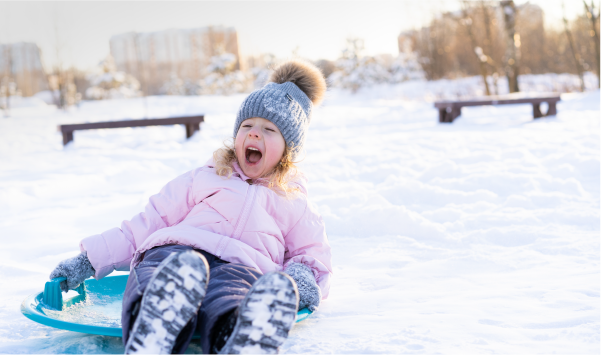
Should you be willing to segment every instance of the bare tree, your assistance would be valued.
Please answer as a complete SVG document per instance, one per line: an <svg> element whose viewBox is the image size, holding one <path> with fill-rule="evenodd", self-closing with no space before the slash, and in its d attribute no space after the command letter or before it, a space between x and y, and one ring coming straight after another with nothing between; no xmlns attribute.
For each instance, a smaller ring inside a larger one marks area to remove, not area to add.
<svg viewBox="0 0 601 355"><path fill-rule="evenodd" d="M5 61L6 65L4 69L4 75L0 81L0 95L3 94L5 95L5 101L3 109L5 117L9 117L10 107L10 99L12 84L11 76L13 68L12 65L12 54L10 42L10 29L8 23L9 11L6 11L6 24L7 44L4 48Z"/></svg>
<svg viewBox="0 0 601 355"><path fill-rule="evenodd" d="M54 26L56 59L57 61L55 65L54 64L52 79L49 83L54 85L49 85L55 104L58 108L62 108L64 100L61 94L62 90L61 85L62 68L61 55L61 47L59 39L58 22L58 15L57 4L55 4L54 11Z"/></svg>
<svg viewBox="0 0 601 355"><path fill-rule="evenodd" d="M485 30L486 36L484 42L484 48L488 54L487 58L487 62L493 69L493 77L492 75L495 91L495 93L498 94L499 90L497 85L499 68L497 68L497 63L492 59L497 57L496 56L494 43L492 35L492 28L491 30L492 22L491 17L489 11L489 6L486 5L484 0L480 0L480 4Z"/></svg>
<svg viewBox="0 0 601 355"><path fill-rule="evenodd" d="M136 72L141 84L144 106L144 117L148 119L148 99L147 99L149 91L148 82L146 75L146 71L145 66L142 59L142 55L140 43L140 35L136 32L134 35L134 48L136 59Z"/></svg>
<svg viewBox="0 0 601 355"><path fill-rule="evenodd" d="M593 40L595 51L596 65L595 69L598 79L599 88L601 87L600 64L600 41L599 32L597 26L599 18L599 9L595 12L594 4L593 0L592 0L589 6L586 1L587 0L583 0L587 17L591 20L591 37Z"/></svg>
<svg viewBox="0 0 601 355"><path fill-rule="evenodd" d="M581 87L581 91L585 90L584 82L583 78L582 59L579 52L575 47L574 42L571 31L570 31L568 22L565 15L565 7L563 1L562 4L563 18L564 30L565 34L568 41L575 61L577 73L580 79Z"/></svg>
<svg viewBox="0 0 601 355"><path fill-rule="evenodd" d="M9 117L10 109L10 97L14 92L14 83L11 79L11 75L13 70L12 65L12 55L11 46L9 43L5 48L4 52L6 64L3 78L0 81L0 94L3 94L5 98L3 108L5 117Z"/></svg>
<svg viewBox="0 0 601 355"><path fill-rule="evenodd" d="M70 106L76 103L78 99L77 90L74 79L75 75L75 69L72 67L68 69L64 69L64 64L62 60L62 50L63 45L60 38L59 27L58 5L55 5L54 12L54 23L55 41L56 59L57 61L53 69L52 78L49 82L50 89L55 103L58 108L66 109Z"/></svg>
<svg viewBox="0 0 601 355"><path fill-rule="evenodd" d="M476 44L481 47L481 53L487 56L486 70L491 94L499 93L500 78L507 75L514 93L516 80L510 80L518 74L568 73L577 74L571 47L565 34L564 27L544 26L544 11L539 5L527 3L515 7L517 11L506 11L499 1L479 0L470 2L469 14L472 20L471 29ZM429 80L477 75L481 75L481 62L484 56L474 56L474 45L463 24L458 20L463 16L460 11L436 14L427 26L417 29L405 31L399 35L399 39L410 41L412 49L419 55L419 61ZM569 21L574 47L580 54L582 70L596 72L596 66L599 56L595 53L599 41L595 39L595 32L591 27L593 16L596 21L596 33L601 37L599 29L599 7L597 0L593 0L595 4L594 10L595 16L583 12L573 21ZM576 87L572 84L564 84L559 81L549 84L548 90L571 91L579 91L580 84L577 79ZM505 16L508 12L512 13L515 21L514 34L507 35ZM519 71L508 71L519 64Z"/></svg>
<svg viewBox="0 0 601 355"><path fill-rule="evenodd" d="M518 78L519 72L519 61L521 41L519 33L516 32L516 7L513 0L506 1L501 1L500 5L503 7L507 45L506 43L506 66L505 71L508 79L509 89L509 93L519 92Z"/></svg>
<svg viewBox="0 0 601 355"><path fill-rule="evenodd" d="M485 88L486 93L487 97L491 95L487 79L487 70L486 65L488 60L488 56L484 54L482 48L478 45L472 28L473 22L471 15L470 16L469 6L467 1L462 1L462 18L460 22L463 24L470 39L470 40L474 54L477 56L480 69L480 73L482 77Z"/></svg>
<svg viewBox="0 0 601 355"><path fill-rule="evenodd" d="M482 13L483 21L485 29L486 36L484 42L484 47L487 53L490 53L490 57L494 57L494 49L492 35L491 27L492 23L488 9L488 7L484 0L480 0L480 9Z"/></svg>

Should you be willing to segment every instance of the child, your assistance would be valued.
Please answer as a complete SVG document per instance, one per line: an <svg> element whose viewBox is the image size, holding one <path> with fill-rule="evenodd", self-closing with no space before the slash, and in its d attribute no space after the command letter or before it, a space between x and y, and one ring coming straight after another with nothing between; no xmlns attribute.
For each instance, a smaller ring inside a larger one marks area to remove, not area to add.
<svg viewBox="0 0 601 355"><path fill-rule="evenodd" d="M306 307L314 311L327 296L332 272L330 248L322 219L309 204L303 176L293 163L303 146L313 106L322 100L326 85L320 71L312 65L301 61L289 61L277 68L266 85L248 96L239 109L234 129L234 145L218 149L206 165L177 177L151 198L145 210L117 228L83 239L80 244L81 255L60 263L49 277L67 277L61 285L63 291L73 289L90 276L100 279L115 270L131 270L124 295L122 313L123 340L126 353L184 353L195 331L201 335L200 342L204 353L277 353L293 324L297 310Z"/></svg>

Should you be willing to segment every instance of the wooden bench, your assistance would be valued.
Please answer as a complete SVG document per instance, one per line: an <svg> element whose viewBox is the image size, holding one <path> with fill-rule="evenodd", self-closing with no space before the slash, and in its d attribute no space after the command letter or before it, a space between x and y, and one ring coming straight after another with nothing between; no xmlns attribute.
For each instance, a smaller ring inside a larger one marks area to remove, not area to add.
<svg viewBox="0 0 601 355"><path fill-rule="evenodd" d="M557 114L556 103L560 100L560 96L556 94L530 95L518 93L499 96L494 96L478 99L462 101L436 101L434 106L439 110L439 123L452 123L457 117L461 115L461 108L469 106L495 105L518 104L532 104L533 110L533 115L534 119ZM543 113L540 108L540 104L544 102L548 104L547 112Z"/></svg>
<svg viewBox="0 0 601 355"><path fill-rule="evenodd" d="M110 128L140 127L145 126L171 125L178 124L183 124L186 128L186 137L190 138L196 131L200 130L200 123L204 121L204 116L191 116L187 117L178 117L170 118L152 119L130 120L102 122L76 124L58 125L58 131L62 132L63 140L63 145L66 145L73 140L73 132L77 130L103 129Z"/></svg>

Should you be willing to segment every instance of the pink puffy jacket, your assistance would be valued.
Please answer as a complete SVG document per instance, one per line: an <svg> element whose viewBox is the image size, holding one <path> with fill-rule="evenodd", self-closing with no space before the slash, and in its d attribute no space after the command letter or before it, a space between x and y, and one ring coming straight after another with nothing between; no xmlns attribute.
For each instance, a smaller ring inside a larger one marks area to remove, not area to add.
<svg viewBox="0 0 601 355"><path fill-rule="evenodd" d="M115 270L126 271L138 264L144 252L154 247L169 244L188 245L208 252L226 261L243 264L255 268L263 273L283 270L289 262L303 263L311 268L324 298L328 295L332 271L330 247L327 238L323 221L308 202L304 182L297 182L302 192L296 199L283 198L267 187L246 183L247 178L235 162L233 175L228 179L217 175L210 160L206 165L184 174L171 181L157 194L151 197L145 211L122 223L121 228L114 228L86 238L80 242L81 251L85 251L96 272L95 278L100 279Z"/></svg>

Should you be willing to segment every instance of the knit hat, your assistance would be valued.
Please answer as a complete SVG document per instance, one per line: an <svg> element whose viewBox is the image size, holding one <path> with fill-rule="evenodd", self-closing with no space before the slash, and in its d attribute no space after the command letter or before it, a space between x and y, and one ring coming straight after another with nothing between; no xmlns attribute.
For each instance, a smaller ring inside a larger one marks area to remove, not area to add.
<svg viewBox="0 0 601 355"><path fill-rule="evenodd" d="M326 88L326 84L322 74L314 65L300 60L291 60L279 66L272 74L268 82L263 88L253 91L243 102L238 112L234 130L234 137L236 137L241 123L248 118L259 117L269 120L277 126L283 136L288 147L293 149L292 154L294 158L304 147L305 137L311 118L312 109L322 101Z"/></svg>

